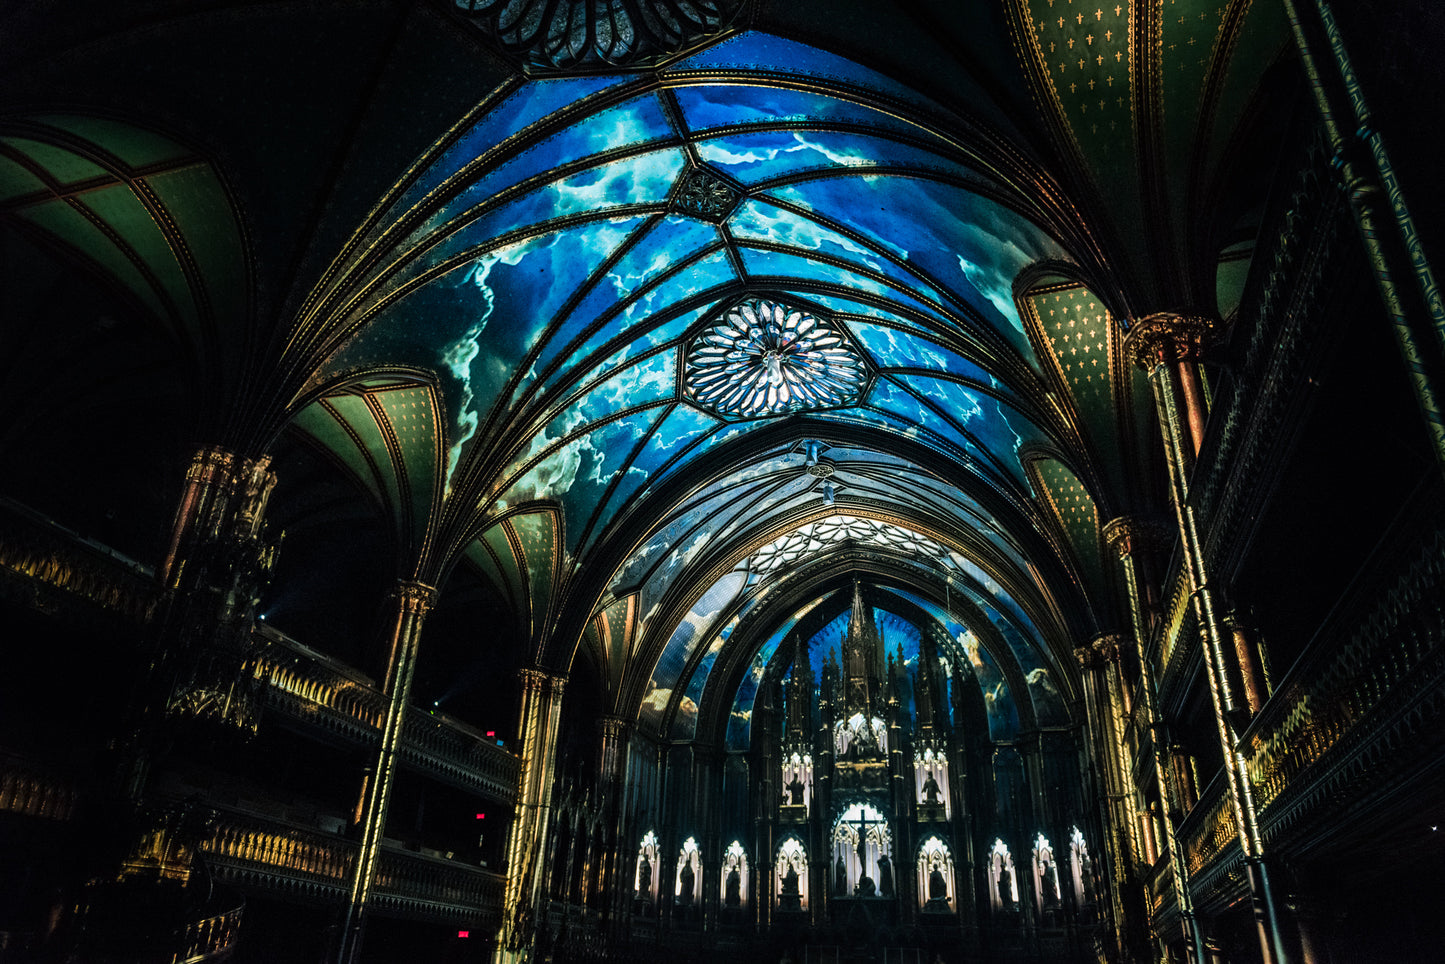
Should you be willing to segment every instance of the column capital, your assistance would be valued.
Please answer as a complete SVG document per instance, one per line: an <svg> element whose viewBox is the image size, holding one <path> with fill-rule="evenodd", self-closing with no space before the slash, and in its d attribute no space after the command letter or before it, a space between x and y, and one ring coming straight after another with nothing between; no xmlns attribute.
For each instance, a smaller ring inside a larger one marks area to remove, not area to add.
<svg viewBox="0 0 1445 964"><path fill-rule="evenodd" d="M1146 371L1161 364L1197 360L1206 346L1217 339L1218 332L1212 320L1199 316L1168 312L1161 312L1135 320L1130 327L1123 345L1124 356Z"/></svg>
<svg viewBox="0 0 1445 964"><path fill-rule="evenodd" d="M549 687L557 693L561 692L567 680L566 676L553 673L539 667L525 667L517 671L525 689Z"/></svg>
<svg viewBox="0 0 1445 964"><path fill-rule="evenodd" d="M1098 637L1091 642L1090 646L1097 653L1101 660L1108 662L1118 662L1124 637L1119 634L1106 634Z"/></svg>
<svg viewBox="0 0 1445 964"><path fill-rule="evenodd" d="M1128 558L1135 550L1159 548L1168 544L1170 533L1165 527L1154 522L1131 516L1121 516L1111 520L1104 525L1102 530L1106 543L1114 549L1120 559Z"/></svg>
<svg viewBox="0 0 1445 964"><path fill-rule="evenodd" d="M187 480L214 483L233 476L238 460L235 454L219 446L207 446L200 449L193 455L188 467L186 475Z"/></svg>
<svg viewBox="0 0 1445 964"><path fill-rule="evenodd" d="M1074 654L1082 669L1087 670L1099 668L1102 664L1101 654L1089 644L1081 644L1074 649Z"/></svg>
<svg viewBox="0 0 1445 964"><path fill-rule="evenodd" d="M397 601L401 611L416 615L425 615L433 605L437 594L435 588L421 582L412 580L399 580L393 590L393 596Z"/></svg>
<svg viewBox="0 0 1445 964"><path fill-rule="evenodd" d="M604 715L598 720L599 730L604 738L610 740L620 740L626 737L633 721L623 717L610 715Z"/></svg>

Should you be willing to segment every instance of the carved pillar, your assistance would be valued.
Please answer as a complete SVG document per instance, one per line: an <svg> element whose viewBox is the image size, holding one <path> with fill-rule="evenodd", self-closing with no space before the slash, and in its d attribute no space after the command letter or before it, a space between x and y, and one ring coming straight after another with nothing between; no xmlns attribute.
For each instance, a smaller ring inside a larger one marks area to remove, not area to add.
<svg viewBox="0 0 1445 964"><path fill-rule="evenodd" d="M422 626L435 598L435 589L419 582L403 581L396 587L393 598L395 604L389 650L391 654L387 674L388 709L383 725L379 750L366 793L366 804L338 960L343 964L350 964L358 960L381 842L384 833L397 754L404 731Z"/></svg>
<svg viewBox="0 0 1445 964"><path fill-rule="evenodd" d="M1074 650L1080 664L1092 745L1091 753L1099 773L1099 807L1107 827L1104 842L1109 863L1113 870L1109 883L1110 914L1117 948L1126 949L1126 913L1123 901L1125 882L1134 872L1134 863L1139 852L1135 839L1136 819L1133 813L1133 795L1126 793L1122 775L1119 770L1120 757L1113 747L1119 743L1104 681L1105 661L1100 649L1092 645L1081 645Z"/></svg>
<svg viewBox="0 0 1445 964"><path fill-rule="evenodd" d="M1133 637L1140 668L1140 682L1137 690L1146 724L1150 728L1154 780L1159 799L1167 804L1169 799L1166 748L1168 741L1167 731L1159 711L1157 693L1157 675L1148 658L1149 619L1141 589L1142 556L1147 550L1160 547L1165 535L1157 526L1122 517L1110 521L1104 528L1105 538L1118 554L1124 574L1127 599L1134 631ZM1187 866L1177 833L1177 827L1182 815L1175 813L1166 806L1163 824L1174 892L1186 944L1196 964L1204 962L1203 933L1193 909Z"/></svg>
<svg viewBox="0 0 1445 964"><path fill-rule="evenodd" d="M1382 138L1372 116L1327 0L1284 0L1284 6L1320 113L1332 157L1331 164L1346 191L1366 251L1440 466L1445 468L1445 407L1438 393L1445 380L1445 305Z"/></svg>
<svg viewBox="0 0 1445 964"><path fill-rule="evenodd" d="M614 938L621 935L616 928L628 920L632 898L635 854L624 843L626 836L626 816L621 795L626 782L631 725L625 718L605 715L599 722L599 772L600 806L605 834L598 883L603 902L603 931Z"/></svg>
<svg viewBox="0 0 1445 964"><path fill-rule="evenodd" d="M507 844L507 876L503 909L504 921L496 958L498 962L522 960L532 939L534 914L540 902L545 868L540 867L541 848L545 840L554 780L556 746L565 678L530 667L519 672L522 694L518 729L521 761L518 791L518 802Z"/></svg>
<svg viewBox="0 0 1445 964"><path fill-rule="evenodd" d="M1235 659L1238 669L1242 692L1252 716L1260 710L1269 697L1270 690L1257 635L1238 612L1232 610L1224 614L1222 621L1232 640Z"/></svg>
<svg viewBox="0 0 1445 964"><path fill-rule="evenodd" d="M1168 462L1170 496L1174 506L1193 606L1205 650L1204 661L1230 795L1240 833L1240 841L1246 864L1265 964L1285 964L1289 959L1265 856L1245 760L1236 743L1235 727L1241 720L1241 705L1225 671L1225 635L1204 560L1203 546L1193 508L1187 497L1194 457L1181 420L1181 378L1197 378L1197 360L1204 341L1213 334L1209 323L1201 318L1164 313L1135 321L1125 341L1125 353L1149 374Z"/></svg>

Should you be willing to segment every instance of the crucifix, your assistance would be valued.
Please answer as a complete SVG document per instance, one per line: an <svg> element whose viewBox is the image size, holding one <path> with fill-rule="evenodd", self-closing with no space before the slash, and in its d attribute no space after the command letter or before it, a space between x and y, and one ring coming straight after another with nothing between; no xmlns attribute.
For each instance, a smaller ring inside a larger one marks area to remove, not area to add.
<svg viewBox="0 0 1445 964"><path fill-rule="evenodd" d="M860 806L858 818L844 821L856 827L858 835L855 851L860 865L859 877L856 893L861 896L872 896L876 891L876 885L868 871L867 847L867 830L869 826L887 825L883 818L870 819L868 807ZM879 839L881 853L882 835Z"/></svg>

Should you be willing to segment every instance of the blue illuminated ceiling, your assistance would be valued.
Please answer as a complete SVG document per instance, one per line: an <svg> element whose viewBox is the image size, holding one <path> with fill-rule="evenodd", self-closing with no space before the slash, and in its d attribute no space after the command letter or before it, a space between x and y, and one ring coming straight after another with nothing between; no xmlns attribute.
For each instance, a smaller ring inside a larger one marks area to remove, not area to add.
<svg viewBox="0 0 1445 964"><path fill-rule="evenodd" d="M1044 456L1088 476L1079 428L1050 392L1053 368L1014 289L1027 269L1071 263L1072 214L1024 155L981 139L974 128L897 83L830 54L747 31L661 69L629 75L517 80L502 87L409 172L344 250L306 304L295 343L320 361L302 395L330 408L351 382L380 367L433 373L440 431L426 454L435 461L443 547L454 551L513 516L547 519L556 553L552 605L530 604L539 645L555 634L576 640L583 626L555 627L536 614L628 612L629 625L607 630L636 640L645 662L680 647L682 664L696 663L704 627L770 577L762 567L719 590L740 559L829 511L914 525L945 552L912 566L1007 591L995 603L1040 651L1068 637L1083 587L1076 558L1053 558L1052 520L1028 467ZM626 673L640 698L650 665ZM798 447L810 439L824 454L819 461Z"/></svg>

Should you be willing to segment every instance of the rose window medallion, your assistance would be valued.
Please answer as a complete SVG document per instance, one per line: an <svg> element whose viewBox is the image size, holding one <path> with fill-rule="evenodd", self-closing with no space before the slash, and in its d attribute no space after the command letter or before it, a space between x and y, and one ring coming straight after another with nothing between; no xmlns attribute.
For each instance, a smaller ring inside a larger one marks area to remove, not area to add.
<svg viewBox="0 0 1445 964"><path fill-rule="evenodd" d="M809 312L762 299L748 299L728 309L688 345L685 377L687 397L703 408L728 418L754 418L850 405L860 401L868 374L866 364L839 329Z"/></svg>

